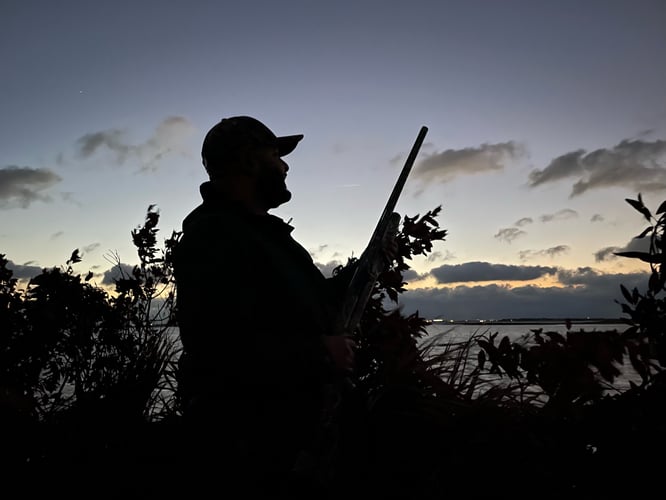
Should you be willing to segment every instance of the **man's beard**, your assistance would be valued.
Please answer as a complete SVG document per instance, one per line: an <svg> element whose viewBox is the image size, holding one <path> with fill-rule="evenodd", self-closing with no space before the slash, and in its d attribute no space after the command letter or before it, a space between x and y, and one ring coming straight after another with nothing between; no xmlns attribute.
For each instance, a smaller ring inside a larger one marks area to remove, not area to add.
<svg viewBox="0 0 666 500"><path fill-rule="evenodd" d="M259 180L258 187L263 201L267 209L276 208L282 204L288 202L292 196L291 192L287 189L285 180L283 176L279 174L262 176Z"/></svg>

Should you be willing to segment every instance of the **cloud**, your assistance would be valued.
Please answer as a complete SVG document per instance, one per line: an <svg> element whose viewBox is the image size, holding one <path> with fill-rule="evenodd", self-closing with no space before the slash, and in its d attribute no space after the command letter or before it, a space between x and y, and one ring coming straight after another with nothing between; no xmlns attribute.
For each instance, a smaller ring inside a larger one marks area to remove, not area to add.
<svg viewBox="0 0 666 500"><path fill-rule="evenodd" d="M109 269L103 273L103 278L101 283L105 285L114 285L116 280L122 278L127 278L133 276L133 270L135 266L123 263L120 263Z"/></svg>
<svg viewBox="0 0 666 500"><path fill-rule="evenodd" d="M469 262L464 264L452 265L443 265L430 271L430 274L436 278L439 283L473 282L484 281L526 281L536 279L546 275L555 273L557 269L553 267L537 266L519 266L513 265L493 264L486 262Z"/></svg>
<svg viewBox="0 0 666 500"><path fill-rule="evenodd" d="M194 133L194 128L190 121L183 117L167 117L157 127L153 135L143 143L133 144L128 140L126 132L119 129L111 129L87 134L76 140L77 156L82 159L86 159L105 150L111 152L116 165L122 165L129 160L139 160L142 171L156 169L160 160L167 154L172 152L182 153L186 152L185 141Z"/></svg>
<svg viewBox="0 0 666 500"><path fill-rule="evenodd" d="M574 210L570 209L563 209L553 214L545 214L539 217L540 221L545 223L554 221L565 220L578 217L578 213Z"/></svg>
<svg viewBox="0 0 666 500"><path fill-rule="evenodd" d="M526 232L516 228L503 228L498 231L499 232L493 236L501 241L505 241L508 243L510 243L517 238L526 234Z"/></svg>
<svg viewBox="0 0 666 500"><path fill-rule="evenodd" d="M570 247L566 245L559 245L540 251L544 254L550 257L555 257L561 254L567 253L570 249Z"/></svg>
<svg viewBox="0 0 666 500"><path fill-rule="evenodd" d="M401 164L404 162L404 156L401 152L390 159L389 160L389 164L393 166Z"/></svg>
<svg viewBox="0 0 666 500"><path fill-rule="evenodd" d="M563 280L573 283L564 287L540 287L531 285L512 288L495 284L483 286L460 286L453 288L425 288L409 290L400 295L400 303L404 312L408 314L417 310L424 316L432 318L439 317L462 320L480 318L491 319L514 318L581 318L588 317L619 318L622 314L621 308L614 300L623 301L619 287L621 283L630 288L644 289L648 274L637 273L629 274L601 274L591 270L561 271Z"/></svg>
<svg viewBox="0 0 666 500"><path fill-rule="evenodd" d="M523 217L514 223L514 225L518 227L522 227L526 225L531 224L533 223L533 219L530 217Z"/></svg>
<svg viewBox="0 0 666 500"><path fill-rule="evenodd" d="M455 254L454 254L448 250L444 254L439 251L435 251L431 253L427 256L426 261L431 263L435 262L444 261L448 261L452 260L456 258Z"/></svg>
<svg viewBox="0 0 666 500"><path fill-rule="evenodd" d="M635 238L631 239L624 247L611 246L603 248L594 253L595 261L600 262L621 258L613 254L616 252L625 252L629 251L648 252L649 250L650 241L649 237L639 238L641 239Z"/></svg>
<svg viewBox="0 0 666 500"><path fill-rule="evenodd" d="M510 141L505 143L483 144L478 147L455 150L451 149L424 155L424 157L415 168L413 176L424 183L446 183L458 176L489 172L500 171L504 169L506 162L521 157L524 153L523 148L514 142Z"/></svg>
<svg viewBox="0 0 666 500"><path fill-rule="evenodd" d="M558 256L569 252L570 247L566 245L558 245L547 249L537 250L526 250L519 252L519 258L523 261L539 257L548 257L553 258Z"/></svg>
<svg viewBox="0 0 666 500"><path fill-rule="evenodd" d="M403 279L405 282L409 282L418 280L426 276L420 274L413 269L409 269L405 271L403 273Z"/></svg>
<svg viewBox="0 0 666 500"><path fill-rule="evenodd" d="M327 244L321 244L323 245L319 245L316 249L311 249L307 251L313 256L313 258L316 258L330 246Z"/></svg>
<svg viewBox="0 0 666 500"><path fill-rule="evenodd" d="M85 246L82 248L83 252L88 253L89 253L95 250L101 246L101 244L96 242Z"/></svg>
<svg viewBox="0 0 666 500"><path fill-rule="evenodd" d="M63 234L64 236L64 231L58 231L50 236L50 239L53 240L60 238Z"/></svg>
<svg viewBox="0 0 666 500"><path fill-rule="evenodd" d="M0 208L17 205L23 208L27 208L33 201L50 201L50 197L42 192L60 181L60 177L52 171L48 169L26 167L10 166L0 168Z"/></svg>
<svg viewBox="0 0 666 500"><path fill-rule="evenodd" d="M603 215L599 214L595 214L591 217L590 221L594 223L595 222L603 222L605 219Z"/></svg>
<svg viewBox="0 0 666 500"><path fill-rule="evenodd" d="M612 148L603 148L588 153L581 149L567 153L556 158L543 170L533 170L529 175L529 186L534 187L568 178L575 178L570 197L580 195L589 190L613 187L629 188L636 192L644 192L657 191L666 189L666 167L663 160L666 155L666 140L645 141L641 140L624 140Z"/></svg>
<svg viewBox="0 0 666 500"><path fill-rule="evenodd" d="M614 253L621 251L621 247L612 246L608 246L610 247L605 247L601 249L594 253L595 261L600 262L611 260L618 258Z"/></svg>
<svg viewBox="0 0 666 500"><path fill-rule="evenodd" d="M630 251L649 252L650 240L649 236L644 238L632 238L624 247L619 250L621 251Z"/></svg>
<svg viewBox="0 0 666 500"><path fill-rule="evenodd" d="M585 150L580 149L575 151L567 153L556 158L543 170L533 170L529 175L529 186L534 187L539 185L569 177L582 175L584 171L581 164L581 159L585 154Z"/></svg>
<svg viewBox="0 0 666 500"><path fill-rule="evenodd" d="M324 276L331 277L334 269L339 266L343 264L343 263L337 260L331 260L330 262L324 263L315 262L316 267L317 266Z"/></svg>
<svg viewBox="0 0 666 500"><path fill-rule="evenodd" d="M13 278L21 280L27 280L32 278L36 276L42 272L42 268L38 266L28 265L31 263L27 263L23 265L16 264L10 260L9 260L7 264L7 268L11 270L13 274Z"/></svg>

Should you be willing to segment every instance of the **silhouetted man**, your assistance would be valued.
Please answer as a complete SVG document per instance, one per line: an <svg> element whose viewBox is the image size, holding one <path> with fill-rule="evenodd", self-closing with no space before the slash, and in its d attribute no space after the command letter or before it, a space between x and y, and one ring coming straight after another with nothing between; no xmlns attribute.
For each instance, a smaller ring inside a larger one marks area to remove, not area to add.
<svg viewBox="0 0 666 500"><path fill-rule="evenodd" d="M183 221L183 235L175 253L180 333L184 349L179 384L185 405L185 420L192 430L190 457L200 468L209 465L222 480L221 488L241 487L249 495L268 495L283 491L301 465L303 449L308 449L318 429L322 400L322 388L352 371L354 343L347 337L332 335L331 327L335 304L345 285L324 278L307 251L291 237L292 227L268 212L291 199L285 181L289 167L282 158L294 150L303 135L278 136L255 118L240 116L221 120L204 136L202 159L210 180L199 187L203 200Z"/></svg>

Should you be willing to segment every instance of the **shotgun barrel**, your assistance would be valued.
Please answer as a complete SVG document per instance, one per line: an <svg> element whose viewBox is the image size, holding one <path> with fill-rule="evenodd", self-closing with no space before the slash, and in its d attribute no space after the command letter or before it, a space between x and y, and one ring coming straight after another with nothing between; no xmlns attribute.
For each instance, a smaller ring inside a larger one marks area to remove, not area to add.
<svg viewBox="0 0 666 500"><path fill-rule="evenodd" d="M369 242L368 246L360 258L355 271L346 292L336 323L336 333L341 334L351 334L358 326L377 279L385 264L382 253L384 241L397 233L401 217L394 210L428 130L427 126L422 126L403 167Z"/></svg>

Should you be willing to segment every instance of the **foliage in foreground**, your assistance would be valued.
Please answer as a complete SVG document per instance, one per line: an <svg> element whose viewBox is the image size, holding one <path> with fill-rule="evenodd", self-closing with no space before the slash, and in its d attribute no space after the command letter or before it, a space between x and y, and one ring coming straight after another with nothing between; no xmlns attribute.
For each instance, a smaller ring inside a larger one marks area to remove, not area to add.
<svg viewBox="0 0 666 500"><path fill-rule="evenodd" d="M354 403L345 416L350 431L341 451L348 472L368 478L374 491L401 498L437 495L452 488L440 478L442 466L462 484L476 478L475 464L490 452L504 461L485 471L485 492L515 491L506 478L509 468L522 467L526 475L518 481L545 484L555 496L588 482L591 488L599 486L581 471L600 471L611 466L624 453L644 453L643 440L663 442L663 433L654 432L664 394L664 282L664 204L653 217L640 198L627 201L652 223L639 237L651 236L650 252L620 254L649 263L652 271L646 293L622 288L629 328L624 332L533 332L528 343L497 339L497 334L478 334L463 342L450 342L445 335L425 339L427 321L417 313L405 316L397 305L405 284L402 278L413 256L430 254L434 243L447 235L437 224L440 206L422 216L404 217L398 238L399 254L379 279L355 337L359 346ZM63 268L45 269L22 289L7 267L7 259L0 255L0 423L15 429L27 427L4 452L21 460L56 460L64 447L76 449L69 459L100 458L116 445L115 456L127 460L141 446L155 448L143 455L153 460L172 460L179 449L170 450L168 440L179 440L173 428L151 440L137 441L137 434L123 435L128 426L176 422L180 414L174 371L179 352L172 331L175 324L175 292L170 254L180 235L174 232L158 249L157 237L158 212L150 206L144 225L131 232L141 262L128 273L119 273L113 295L73 270L81 258L76 250ZM642 379L641 385L612 398L608 391L626 357ZM43 433L36 424L60 430ZM353 259L336 274L351 269Z"/></svg>
<svg viewBox="0 0 666 500"><path fill-rule="evenodd" d="M22 288L12 274L4 255L0 255L0 323L3 327L0 343L0 411L4 420L50 423L65 422L129 423L146 421L172 409L175 404L168 387L173 362L177 354L177 345L170 331L175 326L174 309L175 291L170 262L171 250L179 236L176 232L166 242L163 250L157 250L158 213L151 205L144 224L131 232L141 262L127 274L116 258L118 276L115 282L115 294L110 294L102 287L94 284L92 271L83 277L73 269L81 260L78 250L74 251L64 267L45 269Z"/></svg>
<svg viewBox="0 0 666 500"><path fill-rule="evenodd" d="M611 331L601 332L569 331L564 335L554 332L534 331L529 337L527 347L524 342L512 342L506 337L496 344L496 333L478 341L482 349L479 364L482 368L488 362L490 371L507 377L516 383L513 387L522 387L526 384L537 388L543 396L539 401L545 403L545 410L560 412L571 411L573 407L600 401L609 395L609 389L615 389L613 384L629 370L633 370L640 378L639 385L632 380L627 384L634 393L639 393L661 383L666 365L666 254L664 234L666 227L666 201L656 211L658 219L645 206L639 193L637 200L627 199L628 203L643 215L650 225L635 238L640 239L650 236L650 243L648 252L627 251L615 253L622 257L638 259L649 264L650 272L646 292L641 292L636 288L630 291L622 284L619 288L626 303L619 303L627 317L622 319L630 326L622 332Z"/></svg>

